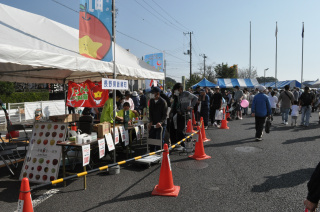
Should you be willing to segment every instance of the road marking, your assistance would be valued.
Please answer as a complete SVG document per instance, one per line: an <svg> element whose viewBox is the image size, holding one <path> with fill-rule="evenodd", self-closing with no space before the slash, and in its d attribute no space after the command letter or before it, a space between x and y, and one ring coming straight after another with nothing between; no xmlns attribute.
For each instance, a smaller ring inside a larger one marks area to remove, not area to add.
<svg viewBox="0 0 320 212"><path fill-rule="evenodd" d="M34 208L39 205L46 200L55 194L59 192L59 190L57 189L52 189L46 192L42 195L36 199L32 201L33 208ZM18 210L14 211L17 212L17 211Z"/></svg>

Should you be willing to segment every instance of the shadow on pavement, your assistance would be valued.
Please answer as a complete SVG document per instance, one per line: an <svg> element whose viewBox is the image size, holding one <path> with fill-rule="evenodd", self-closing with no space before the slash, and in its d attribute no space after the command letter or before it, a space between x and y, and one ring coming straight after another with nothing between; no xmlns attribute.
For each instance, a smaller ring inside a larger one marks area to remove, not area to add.
<svg viewBox="0 0 320 212"><path fill-rule="evenodd" d="M213 144L206 145L206 147L222 147L236 145L248 143L252 143L256 142L254 137L250 138L248 138L237 140L232 141L223 143Z"/></svg>
<svg viewBox="0 0 320 212"><path fill-rule="evenodd" d="M93 207L86 210L84 210L84 212L89 211L91 211L100 207L104 205L112 203L125 201L132 200L140 199L150 197L151 191L151 190L147 192L136 194L131 196L127 196L120 198L119 198L135 186L140 183L145 179L147 178L161 167L159 166L153 170L127 188L120 193L118 195L111 199L110 200L99 203L98 205Z"/></svg>
<svg viewBox="0 0 320 212"><path fill-rule="evenodd" d="M309 180L314 170L314 168L305 168L307 169L302 169L287 173L276 176L270 176L264 177L268 179L262 184L260 185L254 185L252 189L251 188L251 192L267 192L273 189L277 189L288 188L294 187L304 183Z"/></svg>
<svg viewBox="0 0 320 212"><path fill-rule="evenodd" d="M286 140L286 141L281 144L291 144L301 142L305 142L314 141L318 139L320 139L320 136L312 136L308 137L304 137L293 139Z"/></svg>
<svg viewBox="0 0 320 212"><path fill-rule="evenodd" d="M21 183L20 181L13 181L7 180L9 181L0 181L0 191L1 189L0 196L0 202L10 202L8 203L14 202L18 202L19 194L20 187Z"/></svg>

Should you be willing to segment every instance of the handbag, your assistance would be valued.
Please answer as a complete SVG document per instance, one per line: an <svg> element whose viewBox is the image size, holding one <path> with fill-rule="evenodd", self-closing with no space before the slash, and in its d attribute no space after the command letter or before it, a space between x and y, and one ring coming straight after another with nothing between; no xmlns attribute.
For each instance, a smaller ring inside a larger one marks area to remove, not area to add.
<svg viewBox="0 0 320 212"><path fill-rule="evenodd" d="M267 118L265 125L265 131L266 133L270 133L271 122L269 118Z"/></svg>
<svg viewBox="0 0 320 212"><path fill-rule="evenodd" d="M223 118L223 111L221 110L216 110L215 115L215 120L222 120Z"/></svg>

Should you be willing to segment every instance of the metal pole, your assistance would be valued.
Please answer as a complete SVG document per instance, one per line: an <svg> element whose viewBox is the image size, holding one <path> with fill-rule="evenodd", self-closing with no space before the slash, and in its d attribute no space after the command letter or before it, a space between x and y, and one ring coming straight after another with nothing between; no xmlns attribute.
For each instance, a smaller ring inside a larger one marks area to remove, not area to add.
<svg viewBox="0 0 320 212"><path fill-rule="evenodd" d="M303 86L303 57L304 43L304 22L302 22L303 26L302 37L302 57L301 72L301 89Z"/></svg>
<svg viewBox="0 0 320 212"><path fill-rule="evenodd" d="M116 58L115 51L116 39L115 22L115 0L112 0L112 18L113 22L112 26L113 36L113 42L114 46L113 53L113 78L116 79ZM116 108L117 110L116 101L116 91L114 88L113 93L113 104L114 108L113 113L113 142L115 142L115 130ZM114 155L114 162L116 162L116 152L115 150L113 151Z"/></svg>
<svg viewBox="0 0 320 212"><path fill-rule="evenodd" d="M277 25L277 21L276 24L276 48L275 63L275 88L277 88L277 34L278 30Z"/></svg>
<svg viewBox="0 0 320 212"><path fill-rule="evenodd" d="M251 20L250 22L250 42L249 55L249 72L251 75Z"/></svg>
<svg viewBox="0 0 320 212"><path fill-rule="evenodd" d="M191 82L192 70L192 43L191 34L194 32L189 32L190 36L190 80Z"/></svg>

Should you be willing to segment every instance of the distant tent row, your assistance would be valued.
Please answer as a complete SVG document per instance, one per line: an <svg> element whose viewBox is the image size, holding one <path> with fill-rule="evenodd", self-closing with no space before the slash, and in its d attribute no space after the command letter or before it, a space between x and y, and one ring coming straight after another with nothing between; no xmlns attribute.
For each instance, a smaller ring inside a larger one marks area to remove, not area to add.
<svg viewBox="0 0 320 212"><path fill-rule="evenodd" d="M279 81L275 83L276 82L268 82L264 84L265 83L261 83L261 85L264 85L266 87L270 87L275 88L275 87L279 88L283 88L287 85L289 85L291 89L292 88L296 87L301 88L301 83L296 80L289 80L285 81Z"/></svg>
<svg viewBox="0 0 320 212"><path fill-rule="evenodd" d="M236 86L238 86L242 88L253 88L258 86L259 84L257 80L258 79L241 79L229 78L219 79L217 80L217 85L213 83L209 81L205 78L204 77L201 81L191 87L194 89L198 86L203 87L208 87L213 88L217 86L218 85L221 88L233 88Z"/></svg>

